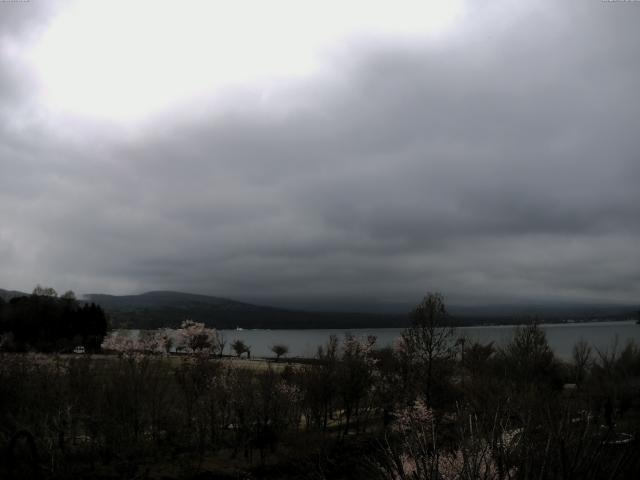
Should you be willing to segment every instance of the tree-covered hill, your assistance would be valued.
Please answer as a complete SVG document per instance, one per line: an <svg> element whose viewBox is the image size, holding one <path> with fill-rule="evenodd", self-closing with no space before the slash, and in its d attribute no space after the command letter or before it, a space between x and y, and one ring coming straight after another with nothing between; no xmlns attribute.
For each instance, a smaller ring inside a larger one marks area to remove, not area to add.
<svg viewBox="0 0 640 480"><path fill-rule="evenodd" d="M216 328L316 328L350 328L403 327L409 323L405 314L387 315L368 313L346 313L297 311L279 308L251 304L218 297L169 291L154 291L136 295L119 296L99 294L84 295L87 300L102 306L108 312L113 327L143 328L178 327L182 321L188 318Z"/></svg>
<svg viewBox="0 0 640 480"><path fill-rule="evenodd" d="M280 308L252 304L219 297L169 291L152 291L143 294L121 296L98 294L85 295L86 300L101 305L108 313L115 328L121 327L138 328L178 327L182 321L188 318L215 328L289 328L294 329L315 328L367 328L406 327L410 323L406 312L391 314L309 311ZM449 311L457 325L500 324L514 324L536 322L553 322L607 320L621 320L634 317L639 308L626 305L580 304L544 304L452 306Z"/></svg>

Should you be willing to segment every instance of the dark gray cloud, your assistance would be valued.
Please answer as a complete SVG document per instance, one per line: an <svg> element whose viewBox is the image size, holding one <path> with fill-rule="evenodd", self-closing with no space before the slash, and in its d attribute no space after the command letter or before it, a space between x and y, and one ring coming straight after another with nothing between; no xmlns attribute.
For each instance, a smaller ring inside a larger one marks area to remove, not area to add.
<svg viewBox="0 0 640 480"><path fill-rule="evenodd" d="M4 58L0 78L0 103L6 107L0 126L0 238L1 284L7 288L28 288L39 281L83 292L103 290L117 293L166 288L288 303L358 302L376 309L381 305L415 301L426 289L442 290L452 302L510 301L528 299L637 301L640 293L640 138L637 133L640 118L639 5L573 2L539 2L519 13L477 10L465 31L438 45L363 43L330 65L341 81L310 78L276 92L266 109L251 93L237 94L238 108L210 109L205 105L192 115L158 117L154 124L133 131L95 124L52 124L47 119L11 120L32 102ZM28 24L8 34L14 37L36 27ZM280 102L288 108L269 110Z"/></svg>

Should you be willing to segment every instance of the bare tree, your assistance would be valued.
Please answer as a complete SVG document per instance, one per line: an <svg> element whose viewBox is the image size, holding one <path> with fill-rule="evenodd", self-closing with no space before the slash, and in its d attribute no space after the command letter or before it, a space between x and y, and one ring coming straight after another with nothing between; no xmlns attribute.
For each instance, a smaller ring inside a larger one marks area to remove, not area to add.
<svg viewBox="0 0 640 480"><path fill-rule="evenodd" d="M216 344L219 357L222 358L227 341L223 334L218 330L216 330L215 335L215 344Z"/></svg>
<svg viewBox="0 0 640 480"><path fill-rule="evenodd" d="M548 383L553 377L553 371L555 370L554 355L547 341L545 331L536 323L523 326L519 326L514 329L514 336L510 343L505 346L503 352L505 364L508 368L508 374L517 384L528 386L533 382L539 382Z"/></svg>
<svg viewBox="0 0 640 480"><path fill-rule="evenodd" d="M425 369L425 398L428 404L431 399L431 393L434 375L434 365L437 361L450 357L455 330L450 324L443 297L440 293L433 293L429 292L411 314L412 326L404 331L402 335L402 344L409 358L423 365Z"/></svg>
<svg viewBox="0 0 640 480"><path fill-rule="evenodd" d="M33 289L32 295L37 296L53 297L57 297L57 293L55 289L51 287L44 287L39 284Z"/></svg>
<svg viewBox="0 0 640 480"><path fill-rule="evenodd" d="M60 297L61 299L70 301L71 302L75 302L77 299L75 294L72 290L68 290Z"/></svg>
<svg viewBox="0 0 640 480"><path fill-rule="evenodd" d="M251 349L245 344L243 340L239 339L237 339L231 344L231 348L234 350L238 357L241 357L242 354L246 352L248 353Z"/></svg>
<svg viewBox="0 0 640 480"><path fill-rule="evenodd" d="M573 348L572 357L574 366L575 378L576 383L580 384L583 380L592 362L592 349L586 341L581 340L575 344Z"/></svg>
<svg viewBox="0 0 640 480"><path fill-rule="evenodd" d="M287 354L289 351L289 347L283 344L277 344L270 347L270 349L276 356L276 361L279 361L280 357Z"/></svg>

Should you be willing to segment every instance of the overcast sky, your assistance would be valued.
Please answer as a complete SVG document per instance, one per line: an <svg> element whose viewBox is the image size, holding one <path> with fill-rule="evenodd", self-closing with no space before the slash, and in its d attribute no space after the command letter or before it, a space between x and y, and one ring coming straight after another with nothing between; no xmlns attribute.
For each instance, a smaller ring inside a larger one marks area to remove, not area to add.
<svg viewBox="0 0 640 480"><path fill-rule="evenodd" d="M34 0L24 3L0 3L0 288L30 290L38 283L82 293L136 293L157 289L173 289L283 305L328 307L352 304L370 310L414 303L428 290L442 291L449 303L503 303L527 301L640 302L640 3L587 1L433 1L383 2L219 1L59 2Z"/></svg>

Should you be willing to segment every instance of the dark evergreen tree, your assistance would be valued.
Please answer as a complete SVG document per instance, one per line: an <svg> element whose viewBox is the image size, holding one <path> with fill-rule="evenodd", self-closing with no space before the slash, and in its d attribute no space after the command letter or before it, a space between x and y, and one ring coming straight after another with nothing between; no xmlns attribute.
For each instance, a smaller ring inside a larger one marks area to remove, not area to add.
<svg viewBox="0 0 640 480"><path fill-rule="evenodd" d="M96 352L100 350L100 346L107 332L108 324L106 316L101 307L93 303L81 305L76 299L66 295L61 298L51 295L34 295L13 298L7 303L3 301L0 305L0 334L11 333L13 339L12 348L21 351L33 350L47 352L59 352L70 351L78 344L84 346L87 351Z"/></svg>

